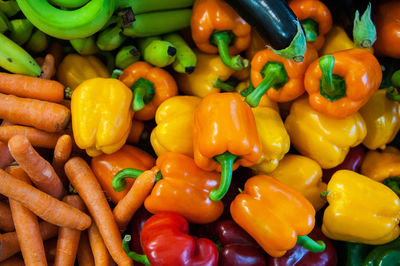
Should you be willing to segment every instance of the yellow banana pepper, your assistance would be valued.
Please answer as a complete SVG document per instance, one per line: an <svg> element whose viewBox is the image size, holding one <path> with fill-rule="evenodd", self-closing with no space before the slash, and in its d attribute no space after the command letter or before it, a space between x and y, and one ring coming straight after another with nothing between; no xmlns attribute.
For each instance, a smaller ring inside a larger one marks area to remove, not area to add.
<svg viewBox="0 0 400 266"><path fill-rule="evenodd" d="M332 239L351 242L358 242L368 244L378 245L387 243L397 238L400 232L399 224L400 216L400 199L391 189L382 184L355 172L347 170L338 170L332 177L327 187L327 200L329 205L324 212L322 230L327 237Z"/></svg>
<svg viewBox="0 0 400 266"><path fill-rule="evenodd" d="M125 143L130 131L133 113L130 108L132 100L132 92L125 84L116 79L93 78L85 81L78 86L73 92L71 101L72 123L74 138L78 147L82 149L86 149L87 154L93 157L105 153L110 154L120 149Z"/></svg>
<svg viewBox="0 0 400 266"><path fill-rule="evenodd" d="M201 101L201 97L191 96L174 96L163 102L158 108L155 115L155 120L157 125L152 131L150 138L151 144L158 157L165 152L176 152L184 154L193 158L193 148L192 129L194 110Z"/></svg>
<svg viewBox="0 0 400 266"><path fill-rule="evenodd" d="M323 169L333 168L343 162L350 148L356 146L362 142L366 135L366 128L365 123L362 117L358 112L343 119L334 119L318 112L311 108L307 98L301 98L293 102L288 117L286 118L285 125L290 137L290 139L295 149L303 155L311 158L318 162Z"/></svg>
<svg viewBox="0 0 400 266"><path fill-rule="evenodd" d="M386 96L386 89L382 89L377 91L359 111L366 123L367 131L366 137L363 141L362 144L372 151L378 148L384 149L387 143L390 143L394 139L400 128L400 103L395 101L389 100Z"/></svg>
<svg viewBox="0 0 400 266"><path fill-rule="evenodd" d="M279 163L278 167L273 171L268 174L280 182L294 189L299 192L311 202L316 211L322 208L326 202L320 197L320 193L326 190L327 184L322 181L322 170L318 163L307 157L299 155L287 154Z"/></svg>
<svg viewBox="0 0 400 266"><path fill-rule="evenodd" d="M83 56L76 54L68 54L63 60L60 64L57 70L57 79L64 85L72 90L73 90L81 83L86 80L99 77L105 78L109 78L110 74L105 66L97 57L93 56Z"/></svg>
<svg viewBox="0 0 400 266"><path fill-rule="evenodd" d="M400 152L396 147L389 146L381 152L375 151L368 151L361 165L360 172L364 175L376 181L381 182L388 178L392 177L396 177L400 176Z"/></svg>

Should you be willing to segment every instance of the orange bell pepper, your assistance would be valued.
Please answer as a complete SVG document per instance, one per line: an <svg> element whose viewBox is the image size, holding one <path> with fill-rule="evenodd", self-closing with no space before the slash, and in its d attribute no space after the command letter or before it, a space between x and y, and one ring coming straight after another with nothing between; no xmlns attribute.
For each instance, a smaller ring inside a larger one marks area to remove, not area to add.
<svg viewBox="0 0 400 266"><path fill-rule="evenodd" d="M257 106L262 96L266 93L270 99L279 102L285 102L293 100L302 95L305 92L303 83L304 79L304 75L309 64L318 57L317 51L315 49L312 45L307 45L307 49L302 62L296 62L292 60L286 59L278 55L272 50L268 48L262 50L255 54L251 62L251 80L255 88L248 96L247 94L245 101L253 107Z"/></svg>
<svg viewBox="0 0 400 266"><path fill-rule="evenodd" d="M139 120L134 120L133 118L131 129L126 142L130 144L138 144L141 139L146 132L145 129L144 131L145 126L143 122Z"/></svg>
<svg viewBox="0 0 400 266"><path fill-rule="evenodd" d="M284 255L286 251L294 247L297 243L310 250L316 252L321 252L325 249L325 245L322 241L315 242L306 236L312 231L315 223L315 211L311 203L302 195L293 189L288 187L271 177L266 175L259 175L250 178L246 181L244 191L238 195L232 202L230 208L231 214L234 221L250 234L265 251L270 255L274 257L280 257Z"/></svg>
<svg viewBox="0 0 400 266"><path fill-rule="evenodd" d="M321 49L324 43L325 39L324 35L329 32L332 26L332 16L330 11L325 4L318 0L294 0L289 3L289 6L298 18L300 21L304 29L307 42L311 43L317 50Z"/></svg>
<svg viewBox="0 0 400 266"><path fill-rule="evenodd" d="M203 52L212 54L219 53L223 62L232 69L239 70L248 66L248 60L242 58L237 54L243 51L249 46L251 38L251 26L237 14L232 7L222 0L196 0L192 9L191 24L192 37L197 47ZM232 59L230 55L236 55Z"/></svg>
<svg viewBox="0 0 400 266"><path fill-rule="evenodd" d="M243 101L238 93L212 93L203 98L195 110L193 124L193 146L195 163L201 168L207 171L217 170L221 172L221 178L220 187L216 190L211 191L210 198L217 201L223 198L229 188L232 176L232 171L241 165L247 167L251 166L259 160L262 154L262 150L260 140L258 135L254 116L250 107Z"/></svg>
<svg viewBox="0 0 400 266"><path fill-rule="evenodd" d="M124 145L120 150L111 154L104 154L94 157L91 162L91 167L103 189L112 202L116 203L124 197L128 192L133 183L133 180L128 180L126 188L123 191L119 192L114 191L113 187L111 182L115 174L122 169L127 168L136 168L142 170L146 170L152 167L155 163L155 159L149 154L142 150L133 146L128 145Z"/></svg>
<svg viewBox="0 0 400 266"><path fill-rule="evenodd" d="M309 95L309 102L312 108L318 112L334 118L341 119L345 118L357 112L378 89L382 79L382 72L380 64L374 55L364 49L355 48L350 50L339 51L332 54L323 56L311 63L306 72L304 82L305 88Z"/></svg>
<svg viewBox="0 0 400 266"><path fill-rule="evenodd" d="M133 92L133 98L132 107L135 112L134 118L138 120L150 120L154 118L157 107L164 101L169 98L178 94L177 84L174 79L166 70L155 67L145 62L140 61L132 64L125 69L119 78L126 86L130 87Z"/></svg>

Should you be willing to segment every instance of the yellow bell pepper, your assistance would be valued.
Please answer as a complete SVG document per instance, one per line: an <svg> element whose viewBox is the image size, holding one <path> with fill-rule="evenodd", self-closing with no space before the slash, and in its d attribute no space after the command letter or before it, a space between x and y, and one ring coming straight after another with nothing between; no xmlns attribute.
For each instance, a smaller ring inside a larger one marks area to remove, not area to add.
<svg viewBox="0 0 400 266"><path fill-rule="evenodd" d="M152 130L150 138L151 144L158 157L165 152L176 152L184 154L193 158L193 146L192 129L194 110L200 102L202 98L194 96L174 96L163 102L158 108L156 112L155 119L157 126Z"/></svg>
<svg viewBox="0 0 400 266"><path fill-rule="evenodd" d="M132 92L125 84L116 79L93 78L85 81L78 86L73 92L71 101L72 123L73 135L78 148L85 149L88 155L93 157L103 153L110 154L120 149L125 143L130 131L133 113L130 108L132 100Z"/></svg>
<svg viewBox="0 0 400 266"><path fill-rule="evenodd" d="M382 89L377 91L359 111L366 123L367 131L366 137L363 141L362 144L372 151L378 148L384 149L387 143L390 143L394 139L400 128L400 103L395 101L389 100L386 96L386 89Z"/></svg>
<svg viewBox="0 0 400 266"><path fill-rule="evenodd" d="M376 181L381 182L388 178L392 177L396 177L400 176L400 152L396 147L389 146L381 152L375 151L368 151L361 165L360 172L364 175Z"/></svg>
<svg viewBox="0 0 400 266"><path fill-rule="evenodd" d="M351 242L358 242L368 244L378 245L387 243L397 238L400 232L399 224L400 216L400 199L391 189L382 184L355 172L347 170L338 170L332 177L327 188L327 200L329 205L324 212L322 230L327 237L332 239Z"/></svg>
<svg viewBox="0 0 400 266"><path fill-rule="evenodd" d="M63 60L60 64L57 70L57 79L64 85L72 90L73 90L81 83L86 80L99 77L105 78L109 78L110 75L107 69L101 61L97 57L93 56L83 56L76 54L68 54Z"/></svg>
<svg viewBox="0 0 400 266"><path fill-rule="evenodd" d="M280 182L294 189L299 192L311 202L316 211L322 208L326 202L320 197L320 193L326 190L327 184L322 181L322 170L318 163L307 157L299 155L287 154L279 163L277 168L269 174Z"/></svg>
<svg viewBox="0 0 400 266"><path fill-rule="evenodd" d="M318 162L323 169L333 168L343 162L350 148L356 146L362 142L366 135L366 128L365 123L362 117L358 112L343 119L334 119L318 112L311 108L307 98L301 98L293 102L288 117L286 118L285 125L290 137L290 139L295 149L303 155L311 158Z"/></svg>

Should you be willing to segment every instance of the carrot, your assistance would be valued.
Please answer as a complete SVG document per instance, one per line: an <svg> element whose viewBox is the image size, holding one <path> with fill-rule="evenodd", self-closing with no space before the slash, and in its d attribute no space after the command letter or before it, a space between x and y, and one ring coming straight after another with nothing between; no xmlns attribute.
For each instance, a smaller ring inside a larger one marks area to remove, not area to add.
<svg viewBox="0 0 400 266"><path fill-rule="evenodd" d="M111 259L108 251L105 245L102 237L95 223L92 223L91 227L88 230L88 234L90 246L94 257L94 261L96 266L109 266Z"/></svg>
<svg viewBox="0 0 400 266"><path fill-rule="evenodd" d="M67 265L73 266L75 261L76 256L79 242L81 233L81 231L62 227L59 228L55 261L54 266ZM63 201L72 206L82 211L86 210L84 203L78 195L68 195L63 198Z"/></svg>
<svg viewBox="0 0 400 266"><path fill-rule="evenodd" d="M94 258L91 249L88 237L88 230L86 230L81 233L81 235L77 257L78 263L79 266L95 266L94 262Z"/></svg>
<svg viewBox="0 0 400 266"><path fill-rule="evenodd" d="M4 169L7 166L13 162L14 160L9 150L8 146L6 142L0 141L0 168ZM1 126L0 128L1 130Z"/></svg>
<svg viewBox="0 0 400 266"><path fill-rule="evenodd" d="M113 214L107 201L104 193L94 174L89 166L82 158L74 157L65 164L65 171L68 178L73 186L82 198L98 228L107 248L115 262L120 266L129 265L133 265L131 259L127 256L122 247L122 239L117 225L114 219Z"/></svg>
<svg viewBox="0 0 400 266"><path fill-rule="evenodd" d="M0 262L3 261L12 256L20 251L20 247L19 247L17 234L14 230L14 232L11 232L0 235ZM54 225L46 222L43 222L39 223L39 229L43 240L46 240L55 237L57 234L58 228Z"/></svg>
<svg viewBox="0 0 400 266"><path fill-rule="evenodd" d="M153 187L155 180L155 174L152 170L148 170L139 175L136 179L134 183L127 194L120 200L116 206L113 211L114 216L117 223L121 232L125 231L126 227L131 219L135 213L142 205L147 196L151 191Z"/></svg>
<svg viewBox="0 0 400 266"><path fill-rule="evenodd" d="M0 126L0 141L8 142L13 136L18 135L22 135L27 137L33 146L38 147L53 149L56 145L58 138L61 136L60 133L50 133L31 127L15 125L8 126Z"/></svg>
<svg viewBox="0 0 400 266"><path fill-rule="evenodd" d="M55 147L54 152L53 158L52 165L54 169L60 178L65 187L68 183L68 181L64 171L64 165L66 162L70 157L72 149L72 143L73 143L72 139L70 135L65 134L65 135L60 136Z"/></svg>
<svg viewBox="0 0 400 266"><path fill-rule="evenodd" d="M40 233L38 220L36 216L31 211L26 208L16 200L10 199L9 201L13 219L15 226L15 230L17 234L18 242L26 265L46 265L46 259L45 252L43 244L43 240ZM6 171L18 179L29 184L30 184L30 179L22 169L21 167L17 166L11 166L6 169Z"/></svg>
<svg viewBox="0 0 400 266"><path fill-rule="evenodd" d="M40 76L40 78L49 80L53 78L55 74L56 70L55 69L55 59L53 55L51 54L47 54L44 59L43 63L41 65L42 72Z"/></svg>
<svg viewBox="0 0 400 266"><path fill-rule="evenodd" d="M91 225L91 220L89 216L77 209L72 207L65 203L39 190L34 187L19 180L8 174L4 170L0 169L0 193L10 198L18 201L42 219L56 225L81 230L87 229Z"/></svg>
<svg viewBox="0 0 400 266"><path fill-rule="evenodd" d="M8 259L2 262L0 262L0 266L25 266L25 264L23 260L17 256L16 255L12 257L11 257Z"/></svg>
<svg viewBox="0 0 400 266"><path fill-rule="evenodd" d="M0 230L4 231L5 232L10 232L15 230L10 208L6 203L0 201Z"/></svg>
<svg viewBox="0 0 400 266"><path fill-rule="evenodd" d="M0 118L8 120L13 123L23 125L32 126L38 129L53 133L62 131L66 127L70 120L71 115L69 109L62 105L50 102L33 99L23 98L11 95L7 95L0 93Z"/></svg>
<svg viewBox="0 0 400 266"><path fill-rule="evenodd" d="M16 96L35 99L53 102L61 102L64 97L64 85L58 82L53 80L49 80L40 78L17 74L11 74L0 72L0 93L11 94ZM53 65L54 63L54 57L53 59ZM46 64L46 60L44 63Z"/></svg>
<svg viewBox="0 0 400 266"><path fill-rule="evenodd" d="M59 199L63 197L66 192L60 179L54 169L49 162L39 155L35 149L32 146L27 137L20 135L16 135L9 140L8 145L11 153L14 158L21 167L29 176L34 184L41 190L54 197Z"/></svg>

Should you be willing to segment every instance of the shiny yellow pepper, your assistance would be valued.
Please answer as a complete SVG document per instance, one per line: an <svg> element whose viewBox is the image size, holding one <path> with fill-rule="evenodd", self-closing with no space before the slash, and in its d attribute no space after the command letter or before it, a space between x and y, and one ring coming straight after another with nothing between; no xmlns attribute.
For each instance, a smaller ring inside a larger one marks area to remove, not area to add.
<svg viewBox="0 0 400 266"><path fill-rule="evenodd" d="M200 102L202 98L194 96L174 96L163 102L158 108L156 112L155 119L157 126L152 130L150 138L151 144L158 157L165 152L177 152L189 156L193 158L193 146L192 129L194 110Z"/></svg>
<svg viewBox="0 0 400 266"><path fill-rule="evenodd" d="M317 161L323 169L333 168L343 162L350 148L356 146L362 142L366 135L366 128L364 120L358 112L343 119L335 119L319 113L310 107L307 98L301 98L293 102L288 116L285 122L285 126L288 132L293 145L300 153Z"/></svg>
<svg viewBox="0 0 400 266"><path fill-rule="evenodd" d="M360 243L378 245L387 243L397 238L400 232L399 224L400 216L400 199L391 189L382 184L355 172L347 170L338 170L332 177L328 184L327 191L327 200L329 205L324 212L322 230L324 234L329 238L337 240Z"/></svg>
<svg viewBox="0 0 400 266"><path fill-rule="evenodd" d="M384 149L387 143L390 143L394 139L400 128L400 103L395 101L389 100L386 96L386 89L382 89L377 91L359 111L365 121L367 129L367 133L366 137L363 141L362 144L371 150L378 149L376 148Z"/></svg>
<svg viewBox="0 0 400 266"><path fill-rule="evenodd" d="M103 153L110 154L120 149L124 144L130 132L133 113L130 108L132 100L132 92L127 86L117 79L94 78L85 81L78 86L73 92L71 102L72 124L74 138L78 147L82 149L86 149L88 155L93 157Z"/></svg>
<svg viewBox="0 0 400 266"><path fill-rule="evenodd" d="M396 147L389 146L381 152L377 151L368 151L361 165L360 172L364 175L376 181L381 182L388 178L393 177L400 177L400 152Z"/></svg>
<svg viewBox="0 0 400 266"><path fill-rule="evenodd" d="M105 78L109 78L110 74L105 66L97 57L93 56L83 56L76 54L68 54L63 60L60 64L57 70L57 79L64 85L72 90L73 90L81 83L86 80L99 77Z"/></svg>
<svg viewBox="0 0 400 266"><path fill-rule="evenodd" d="M322 208L326 202L320 197L320 193L326 190L327 184L322 181L322 169L316 161L304 156L292 154L287 154L279 163L277 168L269 174L280 182L294 189L299 192L311 202L316 211Z"/></svg>

